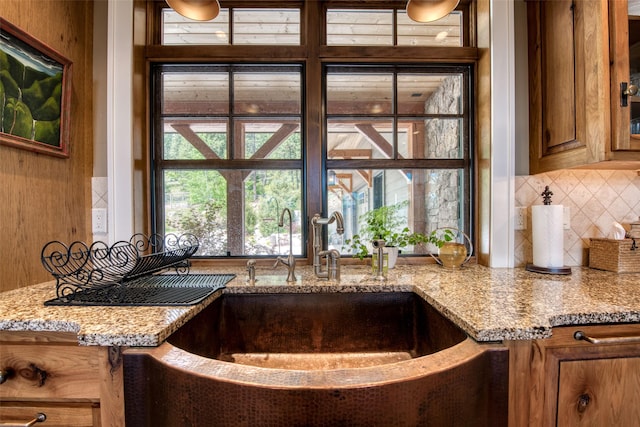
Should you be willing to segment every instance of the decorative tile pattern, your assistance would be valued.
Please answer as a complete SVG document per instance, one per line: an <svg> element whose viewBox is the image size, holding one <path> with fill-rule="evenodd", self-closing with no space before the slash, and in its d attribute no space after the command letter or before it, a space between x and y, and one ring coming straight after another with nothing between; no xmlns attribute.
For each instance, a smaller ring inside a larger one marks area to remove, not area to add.
<svg viewBox="0 0 640 427"><path fill-rule="evenodd" d="M523 266L532 261L531 205L542 204L542 192L547 184L554 194L552 198L553 204L562 204L570 209L571 228L564 233L565 265L570 266L588 265L588 254L589 238L608 237L614 222L619 222L628 229L631 222L636 222L640 216L640 176L634 171L594 170L568 169L530 176L517 176L515 180L515 205L528 208L528 218L527 230L515 230L515 243L514 266Z"/></svg>
<svg viewBox="0 0 640 427"><path fill-rule="evenodd" d="M108 184L107 177L92 177L92 208L108 208Z"/></svg>

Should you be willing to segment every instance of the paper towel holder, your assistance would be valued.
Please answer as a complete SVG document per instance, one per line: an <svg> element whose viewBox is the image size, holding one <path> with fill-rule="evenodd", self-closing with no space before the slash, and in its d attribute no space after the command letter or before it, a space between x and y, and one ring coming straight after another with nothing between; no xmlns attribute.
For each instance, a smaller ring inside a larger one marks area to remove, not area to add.
<svg viewBox="0 0 640 427"><path fill-rule="evenodd" d="M531 263L526 265L525 270L532 272L547 274L553 274L566 275L571 274L571 267L543 267L535 265ZM543 197L543 205L551 205L551 197L553 193L549 188L549 186L545 186L545 190L541 194Z"/></svg>

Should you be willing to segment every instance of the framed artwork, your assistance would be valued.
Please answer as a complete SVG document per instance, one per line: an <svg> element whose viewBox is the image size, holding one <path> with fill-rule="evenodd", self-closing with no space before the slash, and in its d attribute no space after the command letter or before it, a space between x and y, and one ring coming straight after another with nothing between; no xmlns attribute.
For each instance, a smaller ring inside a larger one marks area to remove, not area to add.
<svg viewBox="0 0 640 427"><path fill-rule="evenodd" d="M72 62L57 52L0 17L0 144L7 145L60 157L69 157L70 86Z"/></svg>

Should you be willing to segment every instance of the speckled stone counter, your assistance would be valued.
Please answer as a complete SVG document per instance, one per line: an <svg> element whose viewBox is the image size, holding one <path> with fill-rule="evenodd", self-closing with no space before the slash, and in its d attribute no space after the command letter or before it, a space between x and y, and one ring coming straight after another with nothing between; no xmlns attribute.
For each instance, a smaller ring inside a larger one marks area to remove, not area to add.
<svg viewBox="0 0 640 427"><path fill-rule="evenodd" d="M390 271L386 282L374 281L369 268L343 265L340 283L317 280L308 266L299 266L297 270L298 282L286 284L284 271L263 267L257 267L257 282L253 285L246 284L246 269L237 267L193 268L193 273L236 273L237 277L223 290L217 292L198 305L191 306L143 307L78 307L44 306L44 301L55 298L55 281L48 282L0 294L0 330L75 332L80 345L127 346L157 346L182 325L223 293L352 292L415 292L463 329L476 341L493 341L549 338L553 326L588 324L640 322L640 274L620 274L583 268L573 268L571 275L547 275L528 272L523 269L493 269L470 264L459 270L446 270L437 265L400 265Z"/></svg>

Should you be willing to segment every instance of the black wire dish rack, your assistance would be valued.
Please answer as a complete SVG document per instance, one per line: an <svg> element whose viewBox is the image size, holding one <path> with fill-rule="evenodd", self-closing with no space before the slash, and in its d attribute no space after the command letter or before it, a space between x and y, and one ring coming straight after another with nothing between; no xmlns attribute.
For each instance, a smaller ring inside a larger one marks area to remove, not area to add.
<svg viewBox="0 0 640 427"><path fill-rule="evenodd" d="M129 241L119 241L110 246L104 242L98 241L88 246L84 242L76 241L68 245L58 241L51 241L44 246L41 253L41 260L45 269L53 275L56 280L56 298L46 301L44 305L125 306L160 305L192 305L200 302L216 291L225 287L228 282L234 278L235 274L189 274L190 266L190 257L195 254L199 246L198 240L192 233L179 236L173 234L148 236L139 233L133 235ZM166 273L172 269L174 274Z"/></svg>

